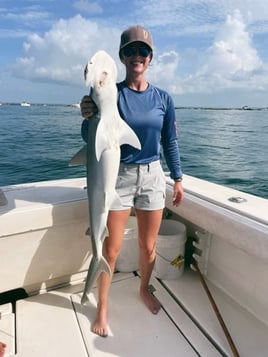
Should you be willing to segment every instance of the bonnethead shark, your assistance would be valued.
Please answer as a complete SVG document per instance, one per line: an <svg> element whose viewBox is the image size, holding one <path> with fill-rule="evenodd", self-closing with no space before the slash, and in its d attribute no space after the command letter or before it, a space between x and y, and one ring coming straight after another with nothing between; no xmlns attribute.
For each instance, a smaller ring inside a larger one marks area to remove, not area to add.
<svg viewBox="0 0 268 357"><path fill-rule="evenodd" d="M86 85L91 88L90 95L98 107L98 113L88 120L88 136L87 145L78 152L70 161L70 165L86 164L87 168L87 188L89 211L89 220L92 250L92 255L81 302L83 304L89 302L89 294L101 270L110 275L112 274L108 263L102 254L102 248L103 242L107 234L107 223L108 213L112 203L120 199L115 190L120 161L120 145L124 144L128 144L138 149L142 149L139 140L134 132L119 115L117 104L117 89L116 85L117 69L115 62L109 54L104 51L98 51L88 62L85 69L85 77Z"/></svg>

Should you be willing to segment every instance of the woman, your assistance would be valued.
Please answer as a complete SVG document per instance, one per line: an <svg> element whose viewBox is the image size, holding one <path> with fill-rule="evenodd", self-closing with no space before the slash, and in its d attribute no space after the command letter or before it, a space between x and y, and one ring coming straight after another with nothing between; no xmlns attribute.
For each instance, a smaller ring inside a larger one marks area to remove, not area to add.
<svg viewBox="0 0 268 357"><path fill-rule="evenodd" d="M165 177L160 164L160 140L163 146L163 150L174 184L173 204L177 206L183 200L182 174L177 139L175 111L172 99L168 93L148 83L144 75L153 57L153 46L151 34L143 26L136 25L127 29L122 33L119 51L119 56L126 69L126 77L124 81L118 84L118 108L121 116L136 133L141 143L142 148L140 151L128 145L121 145L121 161L116 188L121 200L121 205L113 206L109 212L107 225L109 233L103 244L103 254L113 272L122 243L125 229L132 207L134 207L138 225L138 236L140 257L139 266L141 279L140 288L140 295L145 304L153 314L157 314L161 306L160 302L149 292L148 287L156 255L155 246L165 204ZM104 337L108 335L107 321L108 293L112 279L106 273L101 273L98 282L98 300L97 317L92 329L94 333ZM81 102L81 111L84 118L90 118L98 110L89 96L85 96ZM87 141L87 120L84 120L82 126L82 137Z"/></svg>

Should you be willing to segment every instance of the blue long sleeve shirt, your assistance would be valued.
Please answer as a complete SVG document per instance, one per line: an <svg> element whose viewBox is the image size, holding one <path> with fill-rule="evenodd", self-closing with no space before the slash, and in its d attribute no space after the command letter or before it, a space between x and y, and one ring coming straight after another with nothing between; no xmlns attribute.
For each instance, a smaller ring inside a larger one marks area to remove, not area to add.
<svg viewBox="0 0 268 357"><path fill-rule="evenodd" d="M177 141L177 133L175 111L173 100L167 92L150 84L145 91L138 91L128 88L124 81L117 84L118 90L118 108L121 118L134 130L140 141L142 149L138 150L129 145L125 144L121 146L121 162L128 164L146 164L160 159L161 151L161 143L163 148L163 152L169 169L171 178L177 178L182 176L179 148ZM82 136L85 141L87 140L87 120L84 120L81 129Z"/></svg>

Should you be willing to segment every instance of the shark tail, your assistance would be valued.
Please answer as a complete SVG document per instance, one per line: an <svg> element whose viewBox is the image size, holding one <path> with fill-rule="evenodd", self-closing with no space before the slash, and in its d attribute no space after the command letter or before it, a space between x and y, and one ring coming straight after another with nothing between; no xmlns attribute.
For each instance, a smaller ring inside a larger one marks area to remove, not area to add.
<svg viewBox="0 0 268 357"><path fill-rule="evenodd" d="M99 259L101 260L96 259L96 257L92 256L92 257L89 268L88 273L86 280L86 284L84 290L83 295L81 299L81 304L84 305L89 303L89 295L94 283L102 271L111 276L112 274L109 264L103 256Z"/></svg>

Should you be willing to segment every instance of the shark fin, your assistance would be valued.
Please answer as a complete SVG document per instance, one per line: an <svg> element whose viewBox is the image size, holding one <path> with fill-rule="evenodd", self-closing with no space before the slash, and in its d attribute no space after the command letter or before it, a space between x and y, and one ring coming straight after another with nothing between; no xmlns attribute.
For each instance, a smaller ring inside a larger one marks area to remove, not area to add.
<svg viewBox="0 0 268 357"><path fill-rule="evenodd" d="M90 264L87 277L85 286L82 298L81 299L81 304L88 304L90 300L89 297L90 292L93 287L93 286L99 275L102 271L106 273L111 277L112 273L109 265L105 258L102 255L99 261L98 260L93 254Z"/></svg>
<svg viewBox="0 0 268 357"><path fill-rule="evenodd" d="M78 165L85 165L86 167L87 159L87 145L86 145L81 149L73 156L69 162L70 167L71 166Z"/></svg>
<svg viewBox="0 0 268 357"><path fill-rule="evenodd" d="M132 146L135 148L140 150L141 149L141 145L139 140L136 134L135 133L129 126L125 121L120 118L119 125L119 131L120 135L119 138L119 142L120 146L123 144L127 144Z"/></svg>
<svg viewBox="0 0 268 357"><path fill-rule="evenodd" d="M101 271L102 271L109 275L110 277L112 274L112 273L109 265L105 258L102 255L101 260Z"/></svg>
<svg viewBox="0 0 268 357"><path fill-rule="evenodd" d="M119 134L119 145L126 144L130 145L140 150L141 149L141 145L139 140L136 134L123 119L119 116L115 119L119 122L118 132ZM109 142L107 138L108 137L102 134L108 131L106 129L104 126L105 121L101 119L98 124L96 135L95 143L95 147L96 157L99 162L102 153L105 149L109 148Z"/></svg>

